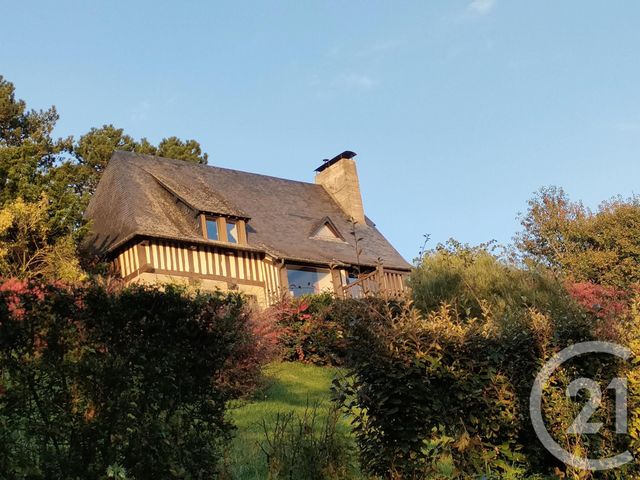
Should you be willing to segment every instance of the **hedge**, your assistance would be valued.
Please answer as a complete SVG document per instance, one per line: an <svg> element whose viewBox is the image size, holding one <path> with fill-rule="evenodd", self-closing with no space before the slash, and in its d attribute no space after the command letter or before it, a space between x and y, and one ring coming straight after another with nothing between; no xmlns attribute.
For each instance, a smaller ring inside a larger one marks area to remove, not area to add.
<svg viewBox="0 0 640 480"><path fill-rule="evenodd" d="M379 300L350 300L337 302L334 313L340 319L349 342L345 377L334 384L335 399L354 419L353 430L359 446L363 471L384 478L434 478L443 479L492 478L592 478L590 474L567 467L548 453L536 438L529 416L529 396L535 376L545 362L564 347L587 340L609 340L629 346L640 355L640 303L625 316L616 317L616 328L602 328L602 320L581 308L556 279L545 272L528 271L510 266L483 252L466 252L463 257L456 252L440 252L425 260L425 265L414 273L412 284L415 297L422 308ZM629 450L637 456L640 452L640 380L636 364L624 364L608 356L588 356L561 367L544 394L544 415L550 434L569 451L584 457L603 458ZM629 378L629 435L614 435L614 396L607 396L592 420L606 422L600 434L578 437L565 433L583 405L569 400L565 393L569 380L584 376L599 381L603 389L613 377ZM597 478L640 478L637 462L611 472L601 472Z"/></svg>
<svg viewBox="0 0 640 480"><path fill-rule="evenodd" d="M239 295L218 293L190 295L180 289L169 287L164 289L136 286L117 291L94 285L73 286L30 283L11 280L0 286L0 479L98 479L110 477L143 479L151 478L212 479L220 473L223 446L233 428L225 419L225 404L229 394L225 366L246 343L248 319L243 299Z"/></svg>

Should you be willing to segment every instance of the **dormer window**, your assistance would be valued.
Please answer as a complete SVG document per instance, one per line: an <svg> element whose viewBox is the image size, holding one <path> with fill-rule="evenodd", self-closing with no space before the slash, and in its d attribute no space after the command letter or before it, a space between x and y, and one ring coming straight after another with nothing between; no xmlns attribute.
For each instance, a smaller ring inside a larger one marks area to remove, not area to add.
<svg viewBox="0 0 640 480"><path fill-rule="evenodd" d="M344 242L344 239L333 222L332 222L330 218L326 217L313 228L310 235L310 238L319 240L332 241Z"/></svg>
<svg viewBox="0 0 640 480"><path fill-rule="evenodd" d="M318 230L314 236L316 238L326 240L336 240L340 238L335 231L327 223Z"/></svg>
<svg viewBox="0 0 640 480"><path fill-rule="evenodd" d="M204 238L214 241L226 242L236 244L247 244L246 229L246 224L245 220L221 216L213 216L202 214L201 219L202 230Z"/></svg>

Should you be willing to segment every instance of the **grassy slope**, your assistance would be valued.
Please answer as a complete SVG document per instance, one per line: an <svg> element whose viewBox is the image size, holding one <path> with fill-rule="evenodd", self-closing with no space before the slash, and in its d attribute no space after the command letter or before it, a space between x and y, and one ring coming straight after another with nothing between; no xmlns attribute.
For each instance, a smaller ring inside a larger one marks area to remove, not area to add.
<svg viewBox="0 0 640 480"><path fill-rule="evenodd" d="M264 455L257 444L264 438L262 420L272 423L276 413L294 411L301 415L307 406L318 402L320 406L319 411L326 410L330 403L330 384L337 372L336 369L293 363L274 363L265 368L265 374L271 383L268 389L252 401L240 403L231 408L230 417L238 429L229 454L229 462L236 479L241 480L266 479Z"/></svg>

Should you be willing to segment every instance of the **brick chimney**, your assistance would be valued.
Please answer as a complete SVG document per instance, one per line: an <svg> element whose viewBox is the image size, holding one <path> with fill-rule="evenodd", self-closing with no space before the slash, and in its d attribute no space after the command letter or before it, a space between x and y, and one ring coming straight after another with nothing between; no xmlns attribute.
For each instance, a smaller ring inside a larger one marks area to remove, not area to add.
<svg viewBox="0 0 640 480"><path fill-rule="evenodd" d="M315 183L323 186L348 216L354 219L356 223L362 224L366 223L355 160L352 158L356 156L356 152L346 151L329 160L325 160L322 166L316 169Z"/></svg>

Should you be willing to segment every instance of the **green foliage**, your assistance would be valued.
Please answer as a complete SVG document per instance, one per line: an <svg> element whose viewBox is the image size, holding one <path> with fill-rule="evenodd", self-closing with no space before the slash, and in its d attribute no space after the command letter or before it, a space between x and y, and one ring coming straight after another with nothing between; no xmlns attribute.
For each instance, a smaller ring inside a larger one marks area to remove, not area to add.
<svg viewBox="0 0 640 480"><path fill-rule="evenodd" d="M15 87L0 75L0 186L0 209L21 200L26 204L35 204L46 198L46 204L40 206L42 212L40 221L46 234L44 244L49 246L60 245L55 251L75 254L74 250L86 232L86 226L82 216L103 172L115 150L124 150L147 154L157 154L191 162L207 164L207 157L196 140L181 140L174 136L163 139L156 147L143 137L139 142L112 125L94 128L76 140L71 137L57 139L52 136L58 117L55 107L42 111L28 110L25 102L15 98ZM22 272L22 276L39 277L41 272L30 268L22 270L27 262L23 261L18 265L8 265L0 274L18 270ZM69 278L68 261L59 265L64 271L52 271L46 278ZM26 258L34 255L34 249L26 251ZM11 257L8 261L13 264L15 257Z"/></svg>
<svg viewBox="0 0 640 480"><path fill-rule="evenodd" d="M202 164L207 164L208 158L208 154L202 152L200 145L196 140L188 140L184 141L174 136L168 138L164 138L159 144L155 155Z"/></svg>
<svg viewBox="0 0 640 480"><path fill-rule="evenodd" d="M238 337L235 343L233 354L229 356L219 380L221 385L233 398L248 397L264 386L264 377L262 373L262 368L276 357L277 345L279 330L272 320L271 316L261 311L253 309L247 317L244 328L238 332Z"/></svg>
<svg viewBox="0 0 640 480"><path fill-rule="evenodd" d="M4 207L0 207L0 277L11 278L28 278L36 276L51 280L75 281L82 280L84 275L79 265L74 240L71 234L59 237L52 243L54 237L51 233L51 227L47 215L48 199L44 197L37 202L27 203L20 198L13 202L7 202Z"/></svg>
<svg viewBox="0 0 640 480"><path fill-rule="evenodd" d="M518 315L530 307L536 308L555 313L563 313L567 305L571 303L571 298L553 276L542 268L524 270L494 255L489 244L472 247L451 241L426 254L418 268L413 270L408 280L415 306L425 314L437 309L444 303L449 305L462 318L476 318L481 316L489 305L494 317L509 319L513 315Z"/></svg>
<svg viewBox="0 0 640 480"><path fill-rule="evenodd" d="M348 438L338 430L339 412L334 408L330 408L328 414L320 414L318 405L307 406L302 415L298 415L294 412L278 413L273 423L262 420L264 435L261 445L268 467L268 478L275 480L345 480L353 477L353 458Z"/></svg>
<svg viewBox="0 0 640 480"><path fill-rule="evenodd" d="M95 190L101 175L106 167L114 151L118 150L145 153L154 153L155 148L144 138L137 142L122 130L111 125L105 125L99 128L93 128L88 132L80 137L74 146L74 153L77 159L77 168L76 175L78 179L79 189L82 193L92 194Z"/></svg>
<svg viewBox="0 0 640 480"><path fill-rule="evenodd" d="M521 270L498 259L483 248L470 248L454 244L429 253L412 275L411 284L418 308L375 300L340 302L340 317L349 340L348 376L335 384L336 399L355 419L353 430L359 444L363 470L386 478L522 478L528 475L561 475L573 478L590 478L557 462L540 444L529 422L528 402L533 380L543 363L562 348L582 341L598 339L597 319L583 311L572 299L562 284L544 271ZM590 357L576 360L560 369L545 391L543 411L552 436L569 451L601 458L633 447L633 436L615 436L613 428L606 428L583 444L565 433L577 413L575 403L566 398L565 390L569 380L583 376L607 383L614 377L623 376L622 365L608 358ZM638 473L635 464L598 478L627 478ZM606 400L602 407L602 419L611 427L613 402ZM622 320L627 326L620 331L637 332L633 319ZM629 338L616 338L620 343L630 344ZM634 415L640 414L635 402Z"/></svg>
<svg viewBox="0 0 640 480"><path fill-rule="evenodd" d="M15 98L15 90L13 85L0 76L0 186L0 210L21 199L27 204L35 204L46 198L47 202L38 206L43 210L40 220L47 232L47 243L52 245L77 231L81 225L81 211L74 197L73 188L67 175L58 174L68 168L67 160L72 148L72 138L56 139L51 136L59 116L54 107L44 111L27 110L26 102Z"/></svg>
<svg viewBox="0 0 640 480"><path fill-rule="evenodd" d="M263 480L269 475L265 456L260 447L264 440L264 423L269 431L273 431L275 427L274 423L277 417L287 412L295 412L296 417L303 417L308 405L318 405L318 424L325 424L325 417L331 410L331 381L340 373L338 369L297 362L275 362L267 365L263 370L267 385L265 389L258 392L251 398L232 401L229 407L229 418L237 428L228 453L228 459L233 478L237 480ZM346 435L349 442L349 449L355 452L355 442L349 431L348 418L341 416L337 427L341 435Z"/></svg>
<svg viewBox="0 0 640 480"><path fill-rule="evenodd" d="M551 187L542 189L529 202L529 209L522 219L523 230L516 239L516 243L525 258L551 267L566 276L577 282L590 282L601 285L625 288L640 282L640 199L636 197L627 199L615 198L600 205L596 212L591 211L578 202L572 202L561 188Z"/></svg>
<svg viewBox="0 0 640 480"><path fill-rule="evenodd" d="M54 107L44 111L27 110L26 103L15 98L15 87L0 75L0 186L0 206L6 202L21 197L28 201L37 201L43 192L48 189L48 173L71 149L71 139L54 139L51 135L59 116Z"/></svg>
<svg viewBox="0 0 640 480"><path fill-rule="evenodd" d="M125 133L123 129L117 128L112 125L104 125L99 128L93 128L87 133L81 136L75 144L73 150L75 156L77 160L77 169L76 176L79 182L82 192L90 194L95 190L102 173L105 169L113 153L117 150L128 151L143 154L157 155L196 163L207 164L208 155L202 152L199 142L192 140L183 141L174 136L162 140L157 147L152 144L144 137L138 141Z"/></svg>
<svg viewBox="0 0 640 480"><path fill-rule="evenodd" d="M190 295L175 288L160 289L139 286L113 292L97 286L72 287L21 282L13 280L0 286L0 454L0 478L25 479L80 478L84 479L119 478L161 478L204 479L215 478L219 470L223 445L232 431L224 416L228 393L220 379L228 360L243 343L248 320L243 300L239 295L221 293Z"/></svg>
<svg viewBox="0 0 640 480"><path fill-rule="evenodd" d="M107 468L107 478L110 479L123 480L127 480L127 475L126 470L123 466L117 465L112 465Z"/></svg>
<svg viewBox="0 0 640 480"><path fill-rule="evenodd" d="M329 365L336 366L342 364L346 351L346 341L344 337L342 327L334 320L333 315L334 298L332 294L325 293L316 295L309 295L298 298L284 297L280 302L269 309L270 316L280 329L279 336L279 342L281 358L287 361L299 361L311 363L318 365Z"/></svg>

